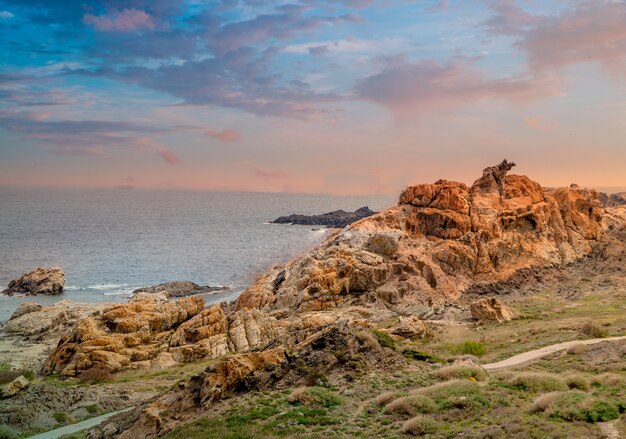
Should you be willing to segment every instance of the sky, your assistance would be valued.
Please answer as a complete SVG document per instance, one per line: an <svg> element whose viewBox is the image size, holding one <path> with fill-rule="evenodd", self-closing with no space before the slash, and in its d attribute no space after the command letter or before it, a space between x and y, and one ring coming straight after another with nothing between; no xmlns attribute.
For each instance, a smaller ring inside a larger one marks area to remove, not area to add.
<svg viewBox="0 0 626 439"><path fill-rule="evenodd" d="M596 187L626 187L626 1L622 0L334 0L267 1L263 0L0 0L0 187L123 187L234 191L315 192L351 195L396 194L403 186L446 178L470 183L481 175L481 170L506 158L519 164L516 170L548 186L575 184Z"/></svg>

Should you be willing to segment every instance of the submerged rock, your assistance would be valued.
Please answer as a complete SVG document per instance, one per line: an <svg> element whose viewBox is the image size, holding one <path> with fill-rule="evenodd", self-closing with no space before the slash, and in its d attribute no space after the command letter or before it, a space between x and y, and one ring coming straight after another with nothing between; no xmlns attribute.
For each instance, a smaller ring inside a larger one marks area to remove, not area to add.
<svg viewBox="0 0 626 439"><path fill-rule="evenodd" d="M44 268L40 267L28 273L24 274L20 277L11 281L8 286L1 294L10 295L19 294L30 295L49 294L53 295L62 293L65 280L63 271L60 267Z"/></svg>
<svg viewBox="0 0 626 439"><path fill-rule="evenodd" d="M272 223L279 224L312 225L317 225L335 228L343 228L361 219L368 217L377 213L377 212L371 210L366 206L357 209L355 212L348 212L341 210L326 213L319 215L308 215L294 214L287 216L282 216L270 222Z"/></svg>
<svg viewBox="0 0 626 439"><path fill-rule="evenodd" d="M230 288L222 286L201 286L193 282L187 281L175 281L154 286L141 288L137 289L132 292L133 295L140 293L148 293L152 294L157 293L164 293L169 298L176 298L199 294L213 293L213 292L229 290Z"/></svg>

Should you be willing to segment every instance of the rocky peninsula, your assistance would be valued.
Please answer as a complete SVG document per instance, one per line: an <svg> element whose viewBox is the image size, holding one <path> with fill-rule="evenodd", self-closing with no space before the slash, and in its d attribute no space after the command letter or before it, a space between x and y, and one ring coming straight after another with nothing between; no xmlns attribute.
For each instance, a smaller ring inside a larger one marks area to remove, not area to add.
<svg viewBox="0 0 626 439"><path fill-rule="evenodd" d="M202 295L172 298L160 291L138 293L126 304L107 305L72 318L64 328L48 324L44 332L59 335L40 370L44 380L59 377L69 382L104 373L109 381L150 370L184 371L193 364L202 368L128 412L112 418L85 434L88 438L215 437L225 434L264 436L309 434L308 425L340 429L348 438L362 434L379 437L440 431L466 432L466 437L511 437L502 422L528 410L526 399L542 396L536 388L562 391L563 398L571 398L565 378L549 376L550 385L539 385L523 374L493 375L491 388L477 355L493 359L555 342L626 333L621 287L626 279L620 262L626 255L626 208L601 206L597 192L574 186L548 190L527 177L508 173L516 165L506 161L488 168L472 185L444 180L403 189L396 206L357 221L330 236L316 248L258 278L235 302L206 307ZM614 378L583 376L579 381L597 379L598 387L578 383L576 401L583 409L601 403L612 413L592 421L573 419L553 424L555 401L533 410L533 425L516 425L520 437L531 437L536 430L567 436L573 430L590 437L603 437L595 422L620 418L618 401L626 392L622 357L626 342L614 348L603 345L579 352L586 371L612 372ZM4 328L28 328L43 319L36 316L46 309L22 309ZM617 385L618 397L603 393L609 379ZM508 400L511 410L499 416L497 399ZM481 417L495 420L491 425L472 421ZM588 320L595 312L606 326ZM9 420L0 404L0 423ZM212 436L192 436L197 429ZM606 359L602 366L595 360L599 354Z"/></svg>
<svg viewBox="0 0 626 439"><path fill-rule="evenodd" d="M310 215L292 214L288 216L282 216L270 222L272 223L277 224L311 225L325 226L332 228L343 228L359 220L376 214L377 212L371 210L368 206L364 206L353 212L347 212L343 210L339 210L318 215Z"/></svg>

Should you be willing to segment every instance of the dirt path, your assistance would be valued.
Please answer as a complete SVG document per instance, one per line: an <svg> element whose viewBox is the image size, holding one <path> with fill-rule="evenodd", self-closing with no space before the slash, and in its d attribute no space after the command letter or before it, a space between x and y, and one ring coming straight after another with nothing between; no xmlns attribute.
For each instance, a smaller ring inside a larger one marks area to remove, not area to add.
<svg viewBox="0 0 626 439"><path fill-rule="evenodd" d="M623 340L626 340L626 336L616 336L618 337L599 338L595 339L570 341L548 346L538 349L525 352L495 363L486 364L482 365L485 370L497 370L521 365L559 351L564 350L576 345L589 345L604 342Z"/></svg>

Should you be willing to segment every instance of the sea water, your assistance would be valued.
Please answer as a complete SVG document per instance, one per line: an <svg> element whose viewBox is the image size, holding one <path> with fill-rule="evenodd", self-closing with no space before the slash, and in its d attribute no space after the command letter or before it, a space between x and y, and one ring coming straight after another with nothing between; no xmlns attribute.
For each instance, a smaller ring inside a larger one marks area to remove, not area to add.
<svg viewBox="0 0 626 439"><path fill-rule="evenodd" d="M259 275L274 265L285 262L320 243L328 232L322 227L269 224L272 219L293 213L317 214L339 209L352 210L366 205L375 210L390 206L395 201L391 196L345 197L314 194L184 192L113 189L91 190L2 189L0 191L0 290L5 288L11 279L40 266L61 266L65 272L65 291L57 296L17 297L0 297L0 322L6 320L22 301L32 301L48 304L65 299L83 302L125 302L133 289L178 280L189 280L202 285L221 285L231 287L232 292L216 294L212 301L232 300Z"/></svg>

